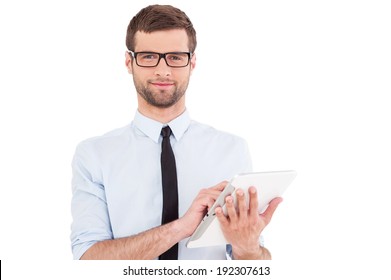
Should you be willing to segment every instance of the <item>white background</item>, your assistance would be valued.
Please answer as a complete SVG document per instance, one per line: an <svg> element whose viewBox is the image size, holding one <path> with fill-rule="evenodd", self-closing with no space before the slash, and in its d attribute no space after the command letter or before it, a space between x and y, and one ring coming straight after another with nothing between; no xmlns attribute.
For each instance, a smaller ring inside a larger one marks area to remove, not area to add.
<svg viewBox="0 0 391 280"><path fill-rule="evenodd" d="M198 33L197 66L191 80L187 95L187 102L192 118L220 129L240 135L248 140L256 171L296 169L298 176L287 192L272 222L264 232L266 243L280 269L296 279L324 279L359 276L385 280L389 274L390 228L391 147L390 119L391 67L391 9L386 1L248 1L43 1L8 1L0 3L0 127L1 135L0 156L1 178L0 209L1 221L0 256L4 275L15 279L48 271L62 275L71 267L70 233L71 161L77 142L127 124L132 120L136 107L136 99L132 81L124 66L126 28L131 17L147 4L166 3L176 5L189 15Z"/></svg>

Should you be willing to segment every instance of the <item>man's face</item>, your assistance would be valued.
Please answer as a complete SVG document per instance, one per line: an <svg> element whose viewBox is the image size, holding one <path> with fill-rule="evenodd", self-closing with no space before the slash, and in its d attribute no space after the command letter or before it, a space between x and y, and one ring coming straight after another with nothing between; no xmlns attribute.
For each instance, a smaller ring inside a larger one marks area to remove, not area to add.
<svg viewBox="0 0 391 280"><path fill-rule="evenodd" d="M184 95L188 85L191 72L195 66L195 55L191 59L188 66L180 68L173 68L167 65L164 59L160 59L159 64L155 67L144 67L138 66L134 60L128 56L126 61L129 72L132 74L137 93L149 104L155 107L162 108L167 108L173 106L179 101L184 102ZM135 52L154 52L158 53L177 52L189 52L188 43L188 37L185 30L175 29L176 30L158 31L150 33L137 32L135 38Z"/></svg>

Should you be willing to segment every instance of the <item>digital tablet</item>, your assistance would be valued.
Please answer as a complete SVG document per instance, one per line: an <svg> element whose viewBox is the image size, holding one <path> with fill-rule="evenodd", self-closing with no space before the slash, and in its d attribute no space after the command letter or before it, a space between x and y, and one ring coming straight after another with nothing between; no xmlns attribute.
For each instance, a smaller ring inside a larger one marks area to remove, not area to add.
<svg viewBox="0 0 391 280"><path fill-rule="evenodd" d="M239 174L232 178L227 185L214 204L209 210L193 234L188 240L186 244L187 248L195 248L209 246L223 245L227 243L221 230L219 222L215 215L215 207L222 206L225 215L226 214L225 199L226 195L233 195L235 207L236 205L236 197L235 193L236 189L240 188L244 191L247 204L249 200L248 193L248 188L252 186L257 188L259 211L261 213L265 211L270 201L274 198L281 197L284 192L296 176L296 171L291 170L287 171L257 172Z"/></svg>

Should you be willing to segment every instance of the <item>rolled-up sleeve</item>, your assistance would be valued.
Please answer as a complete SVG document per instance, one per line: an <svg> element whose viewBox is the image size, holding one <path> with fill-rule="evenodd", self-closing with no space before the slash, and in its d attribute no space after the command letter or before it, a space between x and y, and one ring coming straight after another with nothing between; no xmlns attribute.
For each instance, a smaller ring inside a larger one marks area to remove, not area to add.
<svg viewBox="0 0 391 280"><path fill-rule="evenodd" d="M80 259L87 249L97 242L113 238L107 205L105 191L103 183L101 179L102 175L99 166L99 161L93 151L93 146L89 143L82 143L81 142L76 149L72 164L72 170L73 174L72 181L72 195L71 209L73 221L71 227L71 244L74 259Z"/></svg>

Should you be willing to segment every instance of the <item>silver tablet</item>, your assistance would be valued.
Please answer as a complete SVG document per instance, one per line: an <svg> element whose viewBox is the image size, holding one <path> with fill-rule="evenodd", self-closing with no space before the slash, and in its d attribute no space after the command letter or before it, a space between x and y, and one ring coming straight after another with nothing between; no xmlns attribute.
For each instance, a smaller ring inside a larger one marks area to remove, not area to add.
<svg viewBox="0 0 391 280"><path fill-rule="evenodd" d="M193 234L188 240L186 244L187 248L195 248L200 247L222 245L227 243L221 230L218 220L215 216L215 208L221 205L225 214L226 214L225 203L225 198L228 194L233 196L235 205L236 205L236 199L235 190L240 188L244 191L247 203L248 205L248 188L252 186L257 188L259 211L261 213L265 210L272 199L277 197L281 197L294 178L296 177L296 171L291 170L287 171L258 172L239 174L232 178L227 185L214 204L209 210Z"/></svg>

